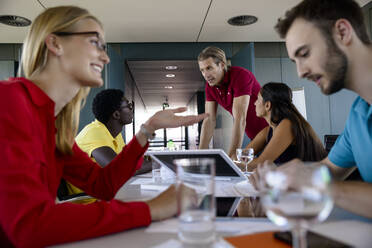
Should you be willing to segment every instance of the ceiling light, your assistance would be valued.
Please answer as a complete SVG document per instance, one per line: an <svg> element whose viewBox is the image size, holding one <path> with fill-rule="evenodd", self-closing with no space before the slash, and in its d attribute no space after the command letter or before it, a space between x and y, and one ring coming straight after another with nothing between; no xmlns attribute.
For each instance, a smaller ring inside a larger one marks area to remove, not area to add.
<svg viewBox="0 0 372 248"><path fill-rule="evenodd" d="M7 24L5 25L20 27L29 26L31 23L32 22L28 19L24 17L13 15L0 15L0 23Z"/></svg>
<svg viewBox="0 0 372 248"><path fill-rule="evenodd" d="M163 88L168 89L173 89L173 86L166 86Z"/></svg>
<svg viewBox="0 0 372 248"><path fill-rule="evenodd" d="M166 77L169 78L174 78L175 76L175 74L166 74Z"/></svg>
<svg viewBox="0 0 372 248"><path fill-rule="evenodd" d="M237 26L243 26L252 24L256 22L257 22L258 18L254 16L250 15L239 15L241 16L236 16L229 19L228 22L230 25Z"/></svg>
<svg viewBox="0 0 372 248"><path fill-rule="evenodd" d="M170 66L166 66L165 69L168 70L174 70L178 69L178 67L174 65L168 65Z"/></svg>

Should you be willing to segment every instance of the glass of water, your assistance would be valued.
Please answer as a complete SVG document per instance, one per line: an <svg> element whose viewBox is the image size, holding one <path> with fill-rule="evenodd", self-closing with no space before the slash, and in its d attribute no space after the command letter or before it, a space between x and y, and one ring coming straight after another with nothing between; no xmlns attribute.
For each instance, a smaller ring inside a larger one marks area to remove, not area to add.
<svg viewBox="0 0 372 248"><path fill-rule="evenodd" d="M195 159L180 159L174 160L174 163L177 167L177 196L179 220L178 236L184 247L212 247L215 240L215 230L214 221L216 213L214 191L215 187L215 183L214 179L215 175L215 160L210 158L197 158ZM183 185L193 190L186 191L182 190Z"/></svg>
<svg viewBox="0 0 372 248"><path fill-rule="evenodd" d="M254 158L254 149L252 148L245 149L239 148L235 150L237 151L236 152L237 160L245 165L245 171L242 172L246 175L250 174L250 172L248 170L248 165Z"/></svg>
<svg viewBox="0 0 372 248"><path fill-rule="evenodd" d="M329 186L331 179L330 173L327 167L323 165L305 164L300 165L297 170L291 170L272 167L261 168L259 172L261 179L260 188L261 202L265 209L267 217L273 222L278 225L291 227L292 233L293 247L297 248L299 247L303 248L307 246L306 241L306 231L311 224L323 221L328 217L333 207L333 201L329 192Z"/></svg>
<svg viewBox="0 0 372 248"><path fill-rule="evenodd" d="M155 161L152 161L152 173L153 183L156 183L157 184L162 182L161 171L161 165Z"/></svg>

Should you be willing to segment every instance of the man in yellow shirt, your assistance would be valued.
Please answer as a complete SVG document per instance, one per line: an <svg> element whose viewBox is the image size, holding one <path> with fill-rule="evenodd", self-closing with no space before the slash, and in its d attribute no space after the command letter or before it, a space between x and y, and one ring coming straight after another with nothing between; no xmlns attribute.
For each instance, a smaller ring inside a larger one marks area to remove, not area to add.
<svg viewBox="0 0 372 248"><path fill-rule="evenodd" d="M133 121L133 105L124 97L124 93L120 90L116 89L106 89L97 94L94 99L92 109L96 120L84 127L75 139L78 146L90 156L95 161L102 167L106 166L123 148L125 144L121 133L124 125L129 124ZM78 188L67 182L67 187L69 195L82 193L82 191ZM92 198L79 201L79 203L90 203L95 201L96 199ZM137 169L141 168L142 160L137 166Z"/></svg>

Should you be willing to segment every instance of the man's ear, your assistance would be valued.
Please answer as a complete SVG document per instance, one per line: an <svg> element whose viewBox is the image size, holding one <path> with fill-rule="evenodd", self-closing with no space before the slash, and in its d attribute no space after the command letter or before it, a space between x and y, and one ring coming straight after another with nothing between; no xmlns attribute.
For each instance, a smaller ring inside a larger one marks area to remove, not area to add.
<svg viewBox="0 0 372 248"><path fill-rule="evenodd" d="M113 119L120 119L120 114L118 110L117 110L115 111L114 111L112 115Z"/></svg>
<svg viewBox="0 0 372 248"><path fill-rule="evenodd" d="M351 43L353 34L354 32L353 28L349 21L345 19L340 19L336 21L334 25L334 36L336 43L344 45L348 45Z"/></svg>
<svg viewBox="0 0 372 248"><path fill-rule="evenodd" d="M49 51L53 54L57 56L63 55L62 54L63 52L63 48L60 42L60 39L54 34L50 34L46 36L45 42L46 46Z"/></svg>
<svg viewBox="0 0 372 248"><path fill-rule="evenodd" d="M225 63L222 61L220 61L219 64L222 68L222 70L225 70Z"/></svg>

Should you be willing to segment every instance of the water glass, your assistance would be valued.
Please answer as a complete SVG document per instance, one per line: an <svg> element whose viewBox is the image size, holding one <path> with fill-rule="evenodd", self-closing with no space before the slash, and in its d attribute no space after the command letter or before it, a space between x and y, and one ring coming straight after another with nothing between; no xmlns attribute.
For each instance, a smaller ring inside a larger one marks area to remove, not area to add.
<svg viewBox="0 0 372 248"><path fill-rule="evenodd" d="M177 196L179 220L178 236L184 247L209 247L213 245L215 238L215 230L214 221L216 213L214 191L215 187L215 183L214 179L215 175L215 160L208 158L200 158L196 159L180 159L174 160L174 163L177 167ZM190 190L183 190L185 186L192 189Z"/></svg>
<svg viewBox="0 0 372 248"><path fill-rule="evenodd" d="M152 173L153 183L160 183L162 182L161 171L161 165L155 161L152 161Z"/></svg>
<svg viewBox="0 0 372 248"><path fill-rule="evenodd" d="M333 202L329 192L330 177L330 173L327 167L323 165L301 164L297 170L291 170L272 167L260 168L258 173L262 179L260 185L261 202L265 209L267 217L276 224L282 226L288 226L292 228L293 243L293 247L297 247L306 248L306 231L309 226L314 223L324 221L330 213L333 207Z"/></svg>
<svg viewBox="0 0 372 248"><path fill-rule="evenodd" d="M242 172L246 175L250 174L250 172L248 170L248 165L254 158L254 150L253 148L241 149L243 148L239 148L235 150L237 151L236 152L237 160L245 165L245 171Z"/></svg>

